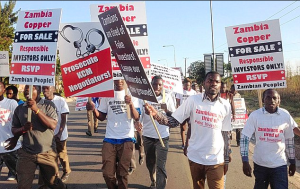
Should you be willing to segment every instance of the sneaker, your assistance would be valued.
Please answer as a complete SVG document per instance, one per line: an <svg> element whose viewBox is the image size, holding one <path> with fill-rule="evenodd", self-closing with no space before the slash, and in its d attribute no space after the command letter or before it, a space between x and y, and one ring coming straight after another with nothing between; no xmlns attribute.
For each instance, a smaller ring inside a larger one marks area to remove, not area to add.
<svg viewBox="0 0 300 189"><path fill-rule="evenodd" d="M89 130L88 132L87 130L86 135L91 136L92 136L92 134Z"/></svg>
<svg viewBox="0 0 300 189"><path fill-rule="evenodd" d="M96 129L95 128L94 133L98 133L98 130Z"/></svg>
<svg viewBox="0 0 300 189"><path fill-rule="evenodd" d="M70 174L68 173L63 173L62 177L61 178L62 182L65 183L67 181Z"/></svg>
<svg viewBox="0 0 300 189"><path fill-rule="evenodd" d="M136 170L132 168L129 168L128 173L130 175Z"/></svg>
<svg viewBox="0 0 300 189"><path fill-rule="evenodd" d="M12 181L16 180L16 177L14 175L10 175L7 179L7 181Z"/></svg>
<svg viewBox="0 0 300 189"><path fill-rule="evenodd" d="M181 146L182 150L183 150L185 146L183 145Z"/></svg>
<svg viewBox="0 0 300 189"><path fill-rule="evenodd" d="M144 161L144 156L139 156L139 164L142 165Z"/></svg>
<svg viewBox="0 0 300 189"><path fill-rule="evenodd" d="M150 189L156 189L156 185L155 182L151 182L151 184L149 188Z"/></svg>

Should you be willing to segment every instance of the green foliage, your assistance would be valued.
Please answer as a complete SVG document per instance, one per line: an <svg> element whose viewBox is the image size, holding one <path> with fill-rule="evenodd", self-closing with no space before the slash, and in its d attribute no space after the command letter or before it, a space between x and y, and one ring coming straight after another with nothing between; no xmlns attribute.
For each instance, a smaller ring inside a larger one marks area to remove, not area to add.
<svg viewBox="0 0 300 189"><path fill-rule="evenodd" d="M188 70L190 80L191 79L196 80L196 81L198 84L202 84L204 82L205 76L205 67L204 62L203 62L199 60L198 61L192 62L189 67Z"/></svg>
<svg viewBox="0 0 300 189"><path fill-rule="evenodd" d="M19 11L13 12L14 6L15 8L16 1L9 1L7 4L6 2L2 8L2 5L0 1L0 5L1 10L0 15L0 50L5 51L9 51L14 38L14 30L13 23L14 25L17 21L17 15Z"/></svg>

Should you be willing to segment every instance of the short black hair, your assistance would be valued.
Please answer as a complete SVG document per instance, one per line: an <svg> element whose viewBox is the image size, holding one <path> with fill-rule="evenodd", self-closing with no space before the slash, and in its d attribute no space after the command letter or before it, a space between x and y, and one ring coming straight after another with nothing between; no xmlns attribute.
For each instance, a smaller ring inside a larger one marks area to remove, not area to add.
<svg viewBox="0 0 300 189"><path fill-rule="evenodd" d="M280 96L278 92L274 89L266 89L263 93L263 100L265 98L265 94L269 91L274 91Z"/></svg>
<svg viewBox="0 0 300 189"><path fill-rule="evenodd" d="M208 75L219 75L221 78L221 75L216 71L211 71L207 73L206 73L205 77L205 81L207 79Z"/></svg>
<svg viewBox="0 0 300 189"><path fill-rule="evenodd" d="M191 79L187 78L185 78L183 82L184 83L188 83L188 82L192 83Z"/></svg>
<svg viewBox="0 0 300 189"><path fill-rule="evenodd" d="M151 83L152 83L156 80L163 80L161 76L157 75L156 75L152 78Z"/></svg>
<svg viewBox="0 0 300 189"><path fill-rule="evenodd" d="M12 93L16 95L17 93L18 95L18 90L16 86L12 85L11 85L7 87L6 86L6 91L11 90L14 92Z"/></svg>

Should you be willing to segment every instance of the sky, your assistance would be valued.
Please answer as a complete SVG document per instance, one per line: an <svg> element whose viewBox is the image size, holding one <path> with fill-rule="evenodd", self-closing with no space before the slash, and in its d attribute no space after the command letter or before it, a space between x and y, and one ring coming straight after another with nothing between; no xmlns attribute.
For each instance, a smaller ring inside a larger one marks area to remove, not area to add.
<svg viewBox="0 0 300 189"><path fill-rule="evenodd" d="M149 49L151 62L174 67L174 51L173 47L162 47L165 45L173 45L175 48L176 65L184 68L185 57L188 67L192 61L203 60L203 54L212 52L210 12L210 1L146 1L146 10L148 31ZM280 24L285 66L289 65L295 72L297 69L300 74L300 2L294 1L212 1L213 15L214 41L215 53L224 53L224 62L227 62L227 56L228 50L225 27L273 19L280 19ZM61 23L84 22L91 22L90 9L90 4L109 4L113 1L17 1L15 9L28 10L41 9L62 8L62 14ZM126 2L124 1L114 1L117 2Z"/></svg>

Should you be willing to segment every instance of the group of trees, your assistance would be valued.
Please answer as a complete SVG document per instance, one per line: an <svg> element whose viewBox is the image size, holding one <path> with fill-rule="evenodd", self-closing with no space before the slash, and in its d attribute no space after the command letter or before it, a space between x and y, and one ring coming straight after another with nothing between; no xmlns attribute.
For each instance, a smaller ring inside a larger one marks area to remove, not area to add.
<svg viewBox="0 0 300 189"><path fill-rule="evenodd" d="M205 76L205 65L203 61L199 60L196 61L191 63L188 69L189 77L190 79L195 80L198 84L202 84L204 82ZM230 81L232 80L231 69L231 63L225 64L224 62L224 71L225 75L223 78L224 81Z"/></svg>
<svg viewBox="0 0 300 189"><path fill-rule="evenodd" d="M7 4L6 2L2 8L2 5L0 1L0 5L0 29L0 50L3 51L10 51L12 43L13 43L14 35L14 29L13 25L16 24L18 18L17 15L19 11L14 12L14 8L16 3L16 1L9 1Z"/></svg>

